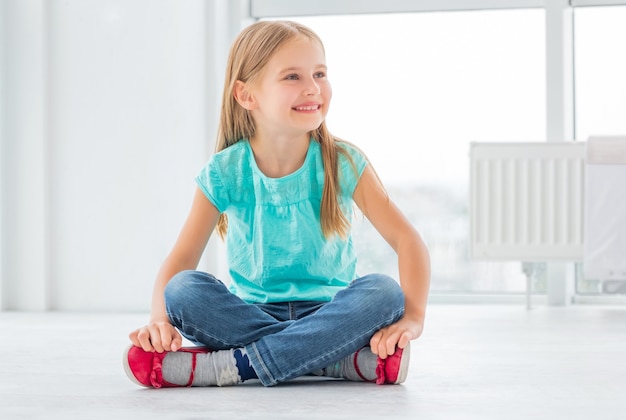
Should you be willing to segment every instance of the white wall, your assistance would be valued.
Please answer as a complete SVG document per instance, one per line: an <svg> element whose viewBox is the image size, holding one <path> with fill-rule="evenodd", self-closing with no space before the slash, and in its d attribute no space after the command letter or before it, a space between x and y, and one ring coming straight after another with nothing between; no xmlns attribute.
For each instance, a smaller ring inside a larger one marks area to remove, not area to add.
<svg viewBox="0 0 626 420"><path fill-rule="evenodd" d="M147 310L155 274L174 241L188 211L195 185L194 178L212 151L227 48L242 23L243 3L224 0L2 0L4 29L0 50L4 50L4 77L2 150L1 296L3 309L30 310L85 310L100 311ZM223 274L215 256L204 260L202 268Z"/></svg>

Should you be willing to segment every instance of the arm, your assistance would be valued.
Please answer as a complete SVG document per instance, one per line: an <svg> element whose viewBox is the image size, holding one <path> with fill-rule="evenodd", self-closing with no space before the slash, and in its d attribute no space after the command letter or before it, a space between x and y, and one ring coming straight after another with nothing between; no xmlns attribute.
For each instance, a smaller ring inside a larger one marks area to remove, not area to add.
<svg viewBox="0 0 626 420"><path fill-rule="evenodd" d="M141 347L146 351L176 351L182 346L182 339L180 335L170 323L165 309L164 291L167 284L174 275L184 270L191 269L196 269L202 254L219 217L219 212L215 207L197 187L190 212L173 248L163 263L158 273L153 290L150 321L147 325L130 333L129 337L134 345Z"/></svg>
<svg viewBox="0 0 626 420"><path fill-rule="evenodd" d="M417 338L421 335L424 323L430 280L430 261L428 251L420 235L388 196L372 168L368 165L365 169L352 197L359 208L381 235L397 254L400 280L400 284L405 296L405 313L399 321L375 333L369 343L373 352L383 358L394 353L396 346L403 348L407 345L409 341Z"/></svg>

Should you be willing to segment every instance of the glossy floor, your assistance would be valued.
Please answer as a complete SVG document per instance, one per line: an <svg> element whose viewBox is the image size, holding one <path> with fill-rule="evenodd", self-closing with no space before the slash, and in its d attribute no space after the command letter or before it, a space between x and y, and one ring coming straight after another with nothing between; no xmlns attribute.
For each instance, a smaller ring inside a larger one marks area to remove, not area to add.
<svg viewBox="0 0 626 420"><path fill-rule="evenodd" d="M342 381L301 379L266 389L256 383L224 388L165 389L157 390L138 388L126 378L121 365L121 355L127 343L126 333L146 320L145 314L0 313L0 419L117 419L418 419L422 420L493 419L625 419L626 413L626 308L599 306L537 307L529 311L522 306L439 305L430 305L426 331L413 345L409 377L402 386L386 386Z"/></svg>

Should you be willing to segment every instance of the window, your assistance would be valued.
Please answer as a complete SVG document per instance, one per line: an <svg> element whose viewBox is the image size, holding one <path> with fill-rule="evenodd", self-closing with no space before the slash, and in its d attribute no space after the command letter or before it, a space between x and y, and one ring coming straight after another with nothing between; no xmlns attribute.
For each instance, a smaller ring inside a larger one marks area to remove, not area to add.
<svg viewBox="0 0 626 420"><path fill-rule="evenodd" d="M592 7L576 8L575 15L576 120L576 135L579 140L587 140L590 135L626 135L626 77L626 57L623 52L626 35L626 6L612 6L610 7Z"/></svg>
<svg viewBox="0 0 626 420"><path fill-rule="evenodd" d="M431 291L435 292L521 292L526 289L520 263L475 262L468 259L469 226L468 215L469 146L471 141L543 141L545 137L545 48L544 13L542 9L445 12L287 18L304 23L314 29L324 41L334 95L327 125L335 135L355 143L365 151L394 199L422 234L431 252L433 275ZM382 271L397 278L395 255L367 222L357 217L355 232L361 272Z"/></svg>

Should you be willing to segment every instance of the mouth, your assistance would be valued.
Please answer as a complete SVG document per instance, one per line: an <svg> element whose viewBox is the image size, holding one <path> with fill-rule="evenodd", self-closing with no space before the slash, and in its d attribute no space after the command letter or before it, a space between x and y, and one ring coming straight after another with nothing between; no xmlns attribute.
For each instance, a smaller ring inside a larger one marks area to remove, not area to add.
<svg viewBox="0 0 626 420"><path fill-rule="evenodd" d="M311 105L297 106L291 109L293 109L297 111L316 111L320 109L321 107L321 105L317 104L315 105Z"/></svg>

